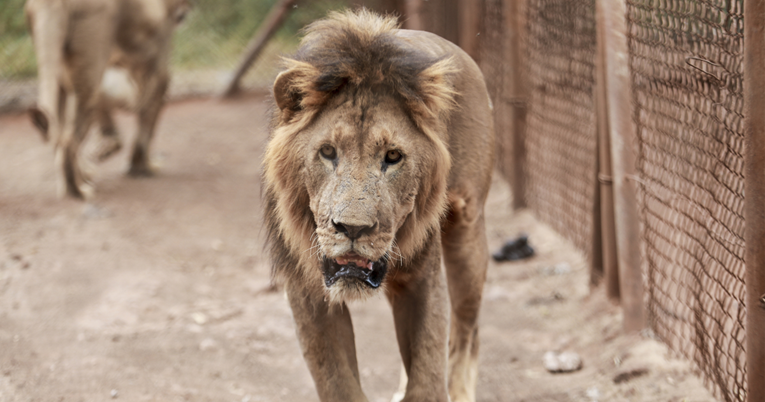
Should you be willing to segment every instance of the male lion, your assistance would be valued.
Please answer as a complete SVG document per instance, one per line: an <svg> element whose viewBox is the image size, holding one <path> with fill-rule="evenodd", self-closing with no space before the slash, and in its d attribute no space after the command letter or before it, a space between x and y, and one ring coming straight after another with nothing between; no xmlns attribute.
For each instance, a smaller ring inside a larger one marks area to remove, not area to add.
<svg viewBox="0 0 765 402"><path fill-rule="evenodd" d="M477 372L477 320L488 260L483 209L491 178L495 148L490 100L480 70L467 54L451 43L430 33L397 29L397 21L364 11L333 14L309 26L295 58L287 60L288 68L277 77L273 88L276 106L273 129L264 160L265 214L275 276L283 280L304 355L322 401L367 401L360 387L351 319L345 303L384 292L392 306L403 367L408 377L405 401L474 401ZM446 270L441 269L442 251Z"/></svg>
<svg viewBox="0 0 765 402"><path fill-rule="evenodd" d="M30 117L45 139L54 142L56 167L63 190L72 197L83 198L93 193L88 178L81 170L77 160L79 150L94 117L99 119L105 144L100 155L103 159L119 149L120 144L110 112L110 107L99 88L107 66L117 66L128 70L138 89L136 108L139 125L131 160L130 175L150 175L149 146L169 82L168 61L173 29L184 17L190 6L188 0L27 0L25 10L34 41L37 58L39 86L38 106L30 109Z"/></svg>

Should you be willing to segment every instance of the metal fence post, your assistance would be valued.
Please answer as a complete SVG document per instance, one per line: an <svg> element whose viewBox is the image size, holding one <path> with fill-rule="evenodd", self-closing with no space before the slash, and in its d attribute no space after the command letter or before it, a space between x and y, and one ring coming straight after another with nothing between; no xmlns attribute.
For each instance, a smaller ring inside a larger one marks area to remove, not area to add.
<svg viewBox="0 0 765 402"><path fill-rule="evenodd" d="M645 315L643 299L643 283L641 267L640 240L637 201L636 151L637 135L635 126L632 120L633 114L627 35L626 8L625 0L598 0L596 5L600 10L601 22L597 28L601 30L605 53L603 64L603 72L605 76L606 100L612 161L616 235L620 286L621 303L624 314L624 329L629 332L643 329L645 325Z"/></svg>
<svg viewBox="0 0 765 402"><path fill-rule="evenodd" d="M512 161L511 182L513 198L513 209L518 210L526 207L526 184L524 168L526 164L526 148L525 139L528 95L525 80L525 63L523 47L524 40L526 7L525 0L505 0L503 8L505 12L504 19L510 27L506 53L509 72L508 93L502 95L502 99L510 102L512 112L511 125Z"/></svg>
<svg viewBox="0 0 765 402"><path fill-rule="evenodd" d="M745 255L746 273L745 279L747 292L746 346L748 401L753 402L765 401L765 112L765 24L765 0L746 0L744 4L745 27L744 38L744 83L746 148L745 157L745 211L746 227L745 231L746 251Z"/></svg>
<svg viewBox="0 0 765 402"><path fill-rule="evenodd" d="M616 229L614 219L614 197L612 163L611 156L610 129L608 116L609 106L607 102L608 96L608 89L606 83L606 50L604 40L604 20L602 7L596 7L597 40L596 69L596 104L598 147L598 177L597 184L599 199L599 209L595 212L600 214L595 220L600 226L600 248L594 248L594 252L600 252L602 272L607 298L618 301L620 297L616 236Z"/></svg>

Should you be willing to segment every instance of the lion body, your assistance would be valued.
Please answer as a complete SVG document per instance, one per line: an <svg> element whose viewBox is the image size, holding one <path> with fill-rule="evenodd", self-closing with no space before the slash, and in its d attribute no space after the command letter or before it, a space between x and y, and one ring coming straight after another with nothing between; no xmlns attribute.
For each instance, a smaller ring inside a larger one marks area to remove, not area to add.
<svg viewBox="0 0 765 402"><path fill-rule="evenodd" d="M169 80L168 63L172 32L189 8L188 0L28 0L25 9L34 42L38 68L39 91L37 107L30 109L30 116L45 138L54 142L61 191L78 199L93 193L87 176L81 171L77 160L79 149L93 120L99 120L105 146L100 156L104 159L120 148L120 142L111 115L113 105L100 89L107 67L118 67L128 72L137 90L134 107L139 119L139 130L133 150L130 173L134 175L149 175L151 171L148 159L148 150Z"/></svg>
<svg viewBox="0 0 765 402"><path fill-rule="evenodd" d="M265 213L275 277L283 279L304 354L322 401L366 401L360 386L351 321L345 303L383 292L391 303L407 382L404 386L405 401L475 401L478 349L477 320L488 259L483 210L493 171L495 147L491 105L481 71L468 55L452 43L430 33L398 29L395 21L363 11L335 14L310 26L298 52L273 86L277 109L264 163Z"/></svg>

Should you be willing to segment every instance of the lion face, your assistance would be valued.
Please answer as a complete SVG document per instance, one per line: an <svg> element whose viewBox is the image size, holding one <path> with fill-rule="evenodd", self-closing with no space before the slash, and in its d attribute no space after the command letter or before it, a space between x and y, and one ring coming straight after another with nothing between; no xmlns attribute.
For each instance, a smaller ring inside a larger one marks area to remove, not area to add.
<svg viewBox="0 0 765 402"><path fill-rule="evenodd" d="M336 14L333 18L315 23L309 28L295 59L285 59L287 69L276 78L273 91L276 107L271 136L264 159L265 215L275 275L307 291L324 291L331 303L357 299L373 294L412 260L439 228L446 205L446 190L451 161L446 128L450 113L456 104L452 80L457 71L451 57L436 57L416 51L397 34L392 20L353 14Z"/></svg>
<svg viewBox="0 0 765 402"><path fill-rule="evenodd" d="M310 207L316 228L311 246L320 261L326 287L336 293L362 295L380 286L390 265L395 265L402 256L395 243L396 234L413 211L422 176L434 170L434 147L424 134L420 132L398 102L391 96L379 97L368 94L348 94L336 97L314 122L297 136L296 142L305 142L301 155Z"/></svg>

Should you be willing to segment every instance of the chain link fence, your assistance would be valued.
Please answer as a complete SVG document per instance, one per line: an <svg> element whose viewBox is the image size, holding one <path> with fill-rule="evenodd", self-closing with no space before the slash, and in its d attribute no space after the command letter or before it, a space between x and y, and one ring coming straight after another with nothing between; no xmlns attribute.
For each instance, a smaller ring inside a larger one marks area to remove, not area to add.
<svg viewBox="0 0 765 402"><path fill-rule="evenodd" d="M645 247L644 272L647 281L649 318L657 335L675 350L694 362L711 388L725 401L745 401L745 373L744 195L743 40L743 0L673 0L669 1L629 0L628 5L630 60L638 139L642 218L642 241Z"/></svg>
<svg viewBox="0 0 765 402"><path fill-rule="evenodd" d="M593 236L593 211L597 174L597 148L595 102L594 94L596 41L595 0L529 0L527 7L526 69L529 88L527 127L525 136L526 158L526 202L538 216L584 251L589 251Z"/></svg>
<svg viewBox="0 0 765 402"><path fill-rule="evenodd" d="M628 178L639 183L640 241L649 323L655 334L675 351L693 362L709 387L721 400L743 402L746 398L744 219L743 0L627 0L629 63L634 101L631 108L637 133L637 177ZM598 213L598 117L595 93L597 49L595 0L485 0L481 60L495 105L495 124L500 137L501 170L509 177L518 179L513 170L522 169L523 198L538 217L568 238L585 253L599 252L593 245ZM507 43L512 33L507 10L524 3L522 75L525 85L526 129L520 131L509 118L514 102L506 84L513 73ZM519 135L525 148L525 159L520 164L508 159Z"/></svg>

